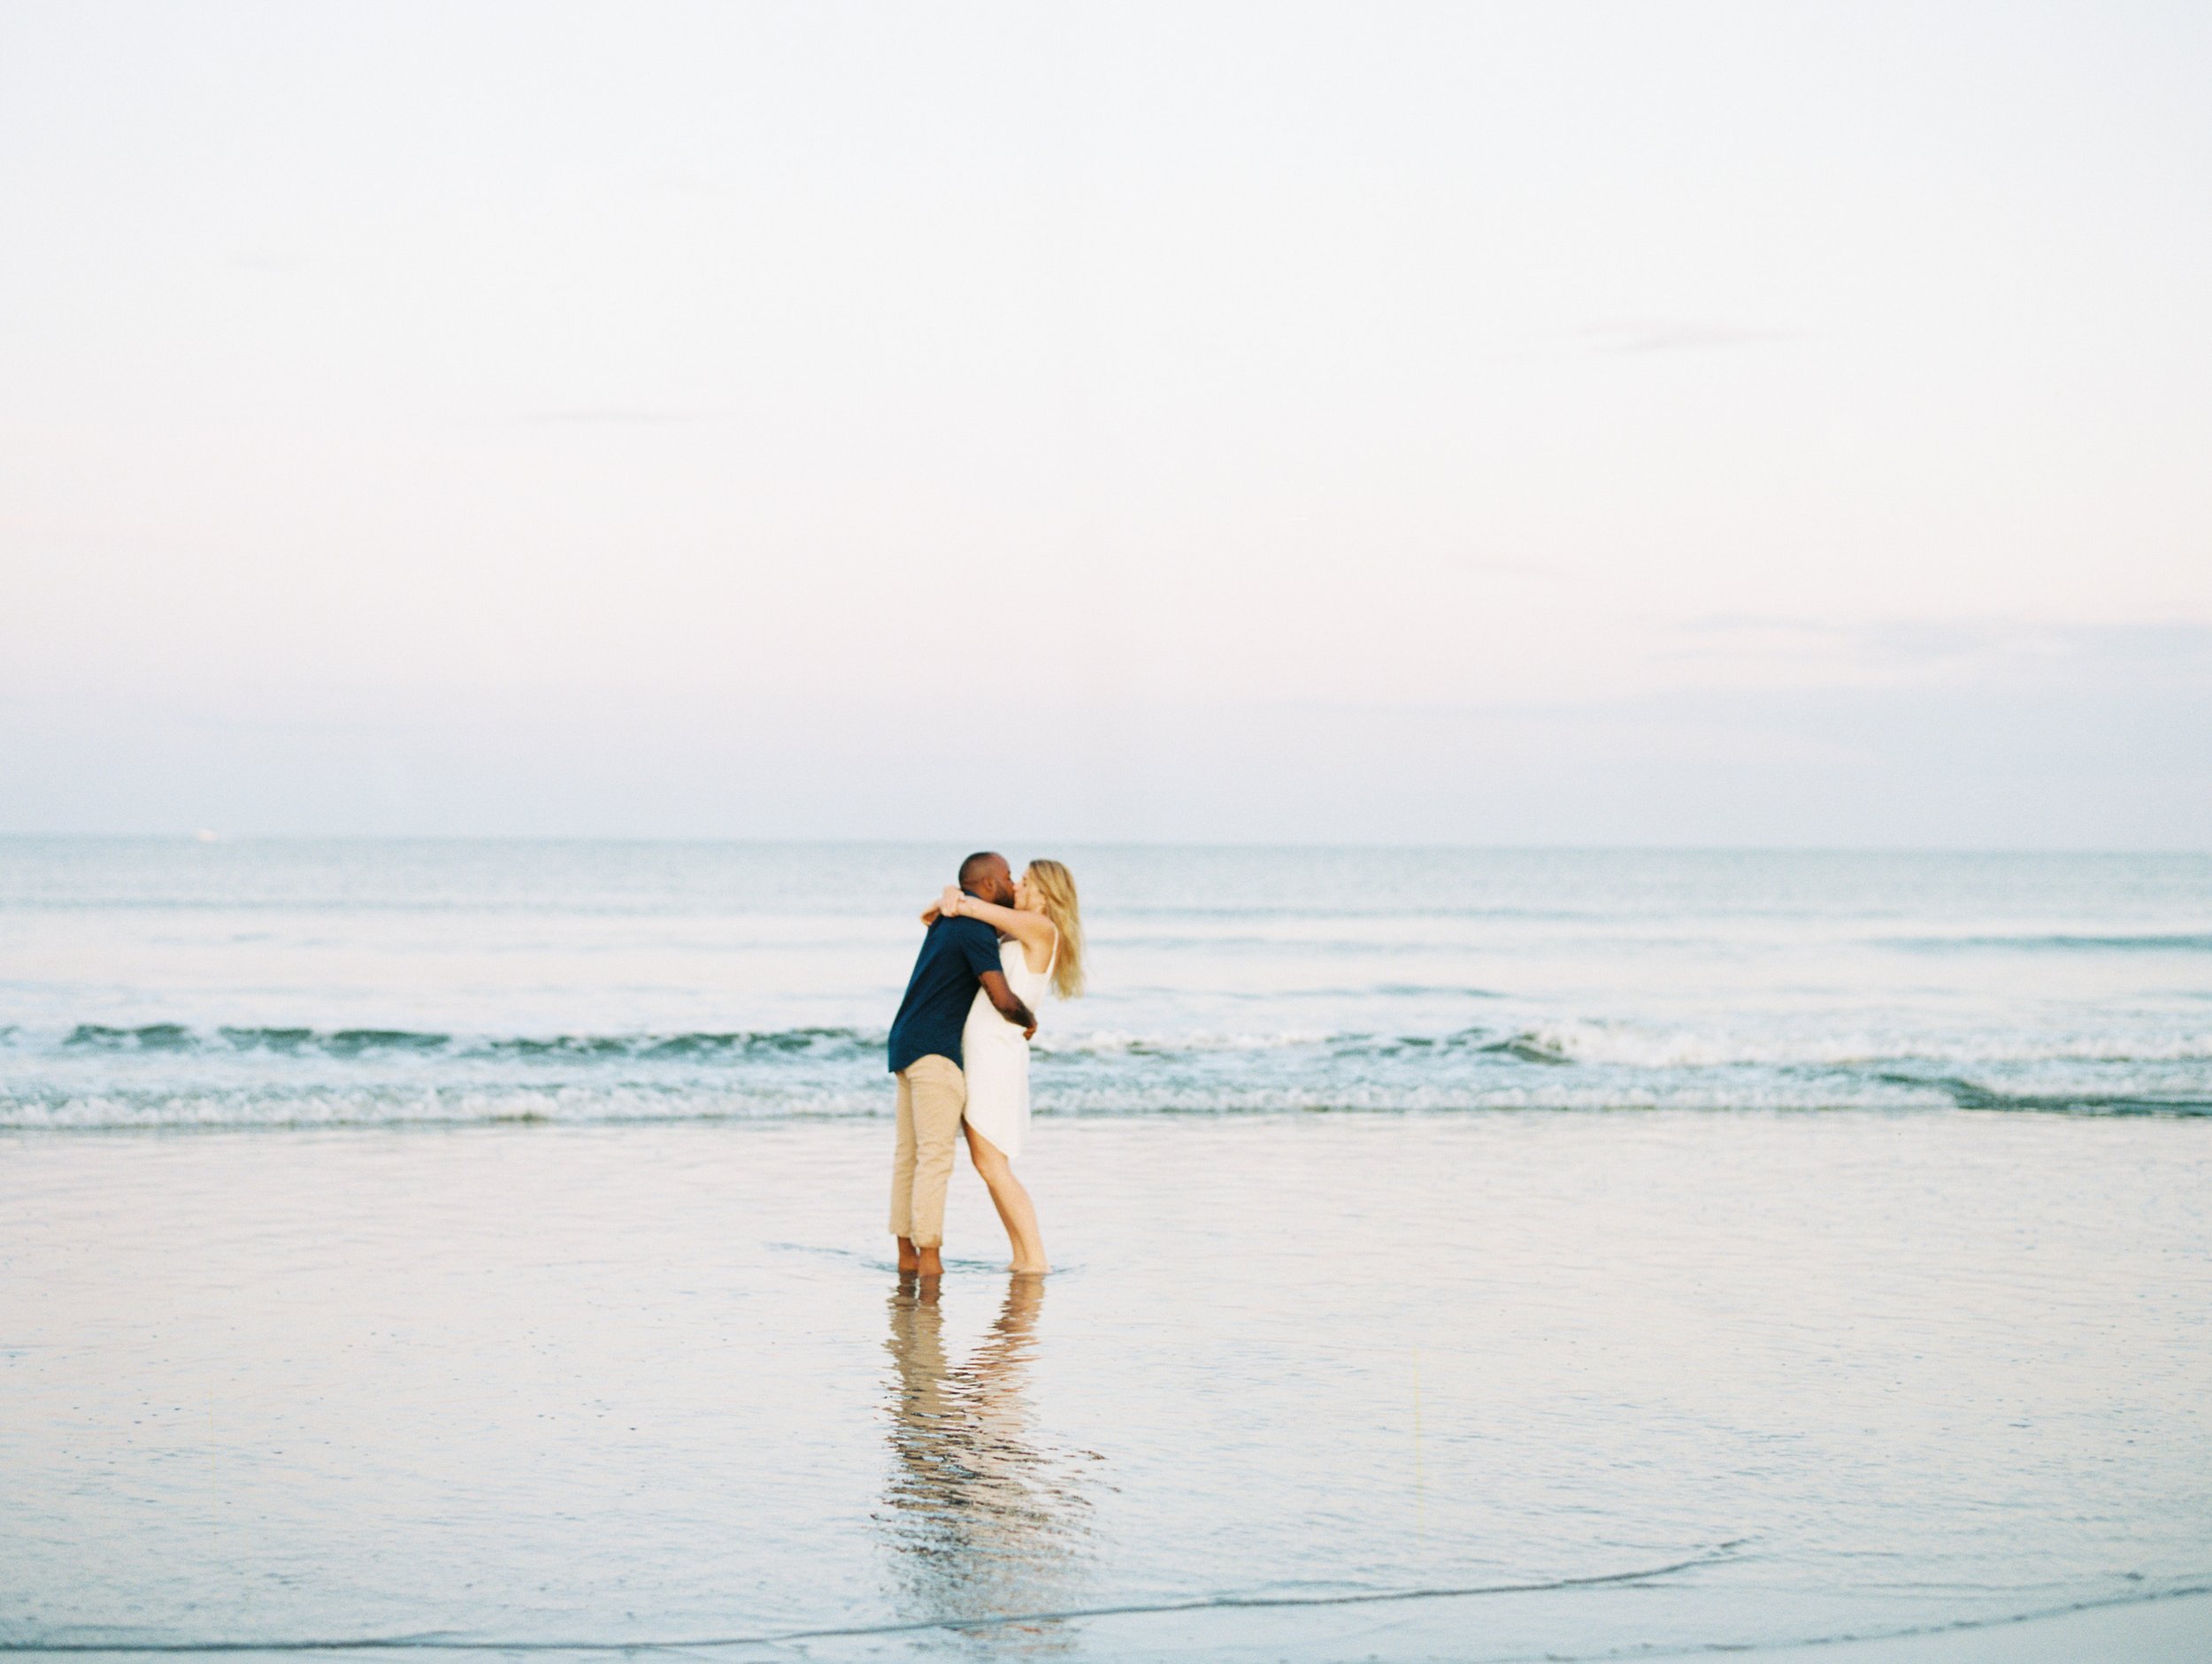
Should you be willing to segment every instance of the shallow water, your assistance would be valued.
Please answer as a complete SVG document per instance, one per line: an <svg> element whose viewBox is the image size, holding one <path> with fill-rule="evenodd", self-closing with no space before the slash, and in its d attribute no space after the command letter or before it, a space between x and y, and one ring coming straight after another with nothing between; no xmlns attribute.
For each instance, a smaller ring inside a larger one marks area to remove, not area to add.
<svg viewBox="0 0 2212 1664"><path fill-rule="evenodd" d="M971 1174L957 1180L945 1285L933 1305L901 1288L879 1251L886 1129L864 1121L12 1136L0 1307L0 1638L12 1644L324 1641L426 1636L491 1643L726 1642L725 1656L1360 1659L1581 1657L1910 1629L2202 1584L2212 1558L2212 1125L2203 1121L1937 1112L1056 1118L1040 1122L1028 1165L1061 1269L1040 1285L991 1270L1002 1243Z"/></svg>
<svg viewBox="0 0 2212 1664"><path fill-rule="evenodd" d="M997 1224L964 1173L938 1299L901 1291L881 1254L889 1097L879 1048L930 894L959 851L889 847L0 840L0 1645L150 1646L420 1640L496 1646L708 1643L723 1656L1362 1659L1585 1657L1916 1630L2212 1583L2212 858L1431 851L1064 850L1086 889L1094 992L1044 1013L1028 1173L1060 1268L1043 1285L1009 1282Z"/></svg>
<svg viewBox="0 0 2212 1664"><path fill-rule="evenodd" d="M1585 1108L1875 1108L2187 1114L2212 1111L2212 857L1401 850L1064 849L1084 887L1093 942L1093 995L1044 1015L1035 1089L1042 1114ZM961 852L899 847L457 843L246 843L0 840L0 1127L57 1128L881 1115L881 1042L918 939L915 917Z"/></svg>

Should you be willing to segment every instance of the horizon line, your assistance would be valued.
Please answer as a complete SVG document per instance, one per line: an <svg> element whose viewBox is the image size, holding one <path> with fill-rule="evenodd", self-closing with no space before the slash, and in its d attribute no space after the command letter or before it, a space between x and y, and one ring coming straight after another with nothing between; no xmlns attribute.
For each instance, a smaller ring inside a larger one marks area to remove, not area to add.
<svg viewBox="0 0 2212 1664"><path fill-rule="evenodd" d="M1023 834L1000 841L1102 850L1203 849L1283 852L1365 851L1401 853L2029 856L2037 855L2212 857L2212 847L2185 846L2128 846L2052 843L2006 845L1895 842L1839 843L1755 842L1473 841L1192 838L1080 839ZM0 830L0 842L79 842L181 844L196 847L296 844L546 844L780 847L818 847L887 849L990 847L965 836L785 835L712 835L672 833L229 832L217 829L151 832Z"/></svg>

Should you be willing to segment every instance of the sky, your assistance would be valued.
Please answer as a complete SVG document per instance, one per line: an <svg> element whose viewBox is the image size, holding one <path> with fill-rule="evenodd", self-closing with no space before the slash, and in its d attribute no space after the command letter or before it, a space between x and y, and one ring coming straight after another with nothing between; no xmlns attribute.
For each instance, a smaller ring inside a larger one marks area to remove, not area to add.
<svg viewBox="0 0 2212 1664"><path fill-rule="evenodd" d="M0 2L0 832L113 832L2212 848L2212 10L2185 4L143 4Z"/></svg>

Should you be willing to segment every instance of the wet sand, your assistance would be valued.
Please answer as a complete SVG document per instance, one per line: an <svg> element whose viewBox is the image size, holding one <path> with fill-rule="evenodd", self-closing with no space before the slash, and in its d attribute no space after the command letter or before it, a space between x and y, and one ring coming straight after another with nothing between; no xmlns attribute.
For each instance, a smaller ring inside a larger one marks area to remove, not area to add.
<svg viewBox="0 0 2212 1664"><path fill-rule="evenodd" d="M1820 1658L1957 1660L2124 1645L2131 1658L2200 1658L2201 1599L1947 1633L2077 1604L2203 1587L2212 1561L2212 1129L2194 1122L2022 1116L1632 1113L1041 1120L1026 1166L1059 1269L1041 1284L1010 1278L987 1199L964 1168L951 1210L950 1272L932 1300L892 1275L879 1216L890 1130L879 1123L14 1136L0 1303L0 1637L14 1646L341 1644L412 1637L552 1649L685 1643L720 1656L1494 1660L1786 1648L1824 1637L1926 1633L1817 1649Z"/></svg>
<svg viewBox="0 0 2212 1664"><path fill-rule="evenodd" d="M2212 1657L2212 1591L2098 1607L1974 1629L1772 1649L1758 1655L1774 1664L2154 1664L2157 1660L2199 1660Z"/></svg>

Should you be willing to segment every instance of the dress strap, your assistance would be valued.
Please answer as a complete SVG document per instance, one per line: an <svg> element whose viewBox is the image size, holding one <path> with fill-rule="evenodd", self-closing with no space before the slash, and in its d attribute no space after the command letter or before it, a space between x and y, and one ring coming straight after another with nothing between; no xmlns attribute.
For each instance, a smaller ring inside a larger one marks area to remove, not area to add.
<svg viewBox="0 0 2212 1664"><path fill-rule="evenodd" d="M1048 979L1056 962L1057 950L1060 944L1060 932L1056 924L1051 952L1048 957L1048 965L1041 975Z"/></svg>

